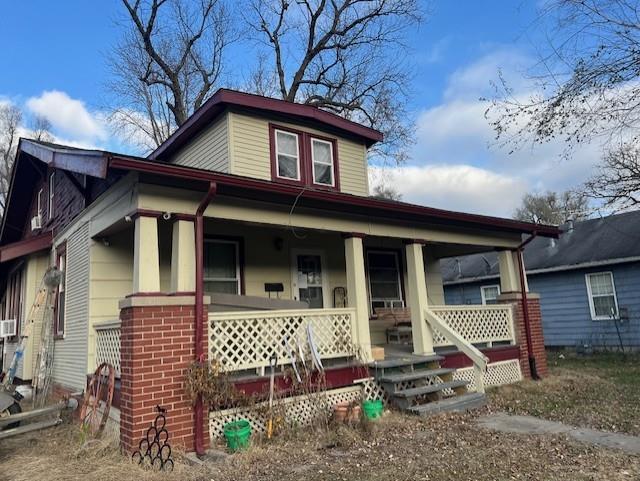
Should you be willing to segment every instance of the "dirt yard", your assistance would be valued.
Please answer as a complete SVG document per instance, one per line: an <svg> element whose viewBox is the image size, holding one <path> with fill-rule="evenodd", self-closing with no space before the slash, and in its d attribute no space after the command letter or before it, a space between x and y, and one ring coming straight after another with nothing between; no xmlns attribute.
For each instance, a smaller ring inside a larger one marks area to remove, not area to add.
<svg viewBox="0 0 640 481"><path fill-rule="evenodd" d="M257 442L249 451L228 457L225 461L205 467L194 467L177 460L174 473L161 474L144 471L121 456L113 446L97 442L81 447L78 427L67 425L0 443L0 480L98 480L102 481L155 480L313 480L479 480L640 480L640 457L572 441L564 435L528 435L500 434L482 429L474 424L477 416L496 410L533 414L582 425L636 433L640 423L639 412L635 404L638 398L637 357L618 366L618 360L610 357L597 360L559 359L552 357L552 377L540 383L524 383L516 387L505 387L490 392L491 406L474 414L441 416L423 419L392 413L376 424L318 432L307 430L268 442Z"/></svg>

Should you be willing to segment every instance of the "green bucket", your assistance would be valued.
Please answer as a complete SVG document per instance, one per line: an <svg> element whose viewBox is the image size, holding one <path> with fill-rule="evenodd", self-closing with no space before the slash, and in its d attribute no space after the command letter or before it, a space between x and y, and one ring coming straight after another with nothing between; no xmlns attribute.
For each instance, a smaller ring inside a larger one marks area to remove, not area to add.
<svg viewBox="0 0 640 481"><path fill-rule="evenodd" d="M249 440L251 433L251 427L250 422L244 419L240 419L240 420L228 423L223 428L224 436L225 436L229 450L233 452L247 448L249 444Z"/></svg>
<svg viewBox="0 0 640 481"><path fill-rule="evenodd" d="M382 400L367 400L363 402L363 410L364 414L367 419L372 420L376 419L382 416L383 410L383 405Z"/></svg>

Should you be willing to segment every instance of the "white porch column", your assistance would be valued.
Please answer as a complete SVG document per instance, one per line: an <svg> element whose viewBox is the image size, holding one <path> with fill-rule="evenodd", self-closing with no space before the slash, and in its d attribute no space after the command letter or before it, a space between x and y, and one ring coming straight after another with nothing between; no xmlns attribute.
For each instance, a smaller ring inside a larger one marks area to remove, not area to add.
<svg viewBox="0 0 640 481"><path fill-rule="evenodd" d="M171 293L193 293L195 290L195 231L193 221L180 219L175 221L173 225L172 240L171 275Z"/></svg>
<svg viewBox="0 0 640 481"><path fill-rule="evenodd" d="M499 262L500 284L501 293L521 292L520 279L520 271L518 261L518 252L516 251L505 250L499 252L498 256ZM525 288L528 293L528 285L525 274Z"/></svg>
<svg viewBox="0 0 640 481"><path fill-rule="evenodd" d="M353 234L345 235L345 255L347 286L347 296L348 306L356 309L357 341L364 361L368 362L372 360L371 351L371 342L369 320L369 312L367 296L365 270L364 256L362 236Z"/></svg>
<svg viewBox="0 0 640 481"><path fill-rule="evenodd" d="M160 292L159 255L158 232L157 217L138 215L135 219L134 252L133 294L141 293Z"/></svg>
<svg viewBox="0 0 640 481"><path fill-rule="evenodd" d="M407 269L409 306L411 313L412 333L413 337L414 353L420 355L429 354L433 354L433 340L431 330L426 321L425 312L428 304L425 271L425 266L423 256L423 243L416 241L410 241L405 244Z"/></svg>

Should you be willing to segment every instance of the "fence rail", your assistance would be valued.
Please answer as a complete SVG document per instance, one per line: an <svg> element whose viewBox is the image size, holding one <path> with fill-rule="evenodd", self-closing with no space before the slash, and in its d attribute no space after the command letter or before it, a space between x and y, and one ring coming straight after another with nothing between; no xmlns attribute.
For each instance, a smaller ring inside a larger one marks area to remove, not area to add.
<svg viewBox="0 0 640 481"><path fill-rule="evenodd" d="M291 353L297 353L300 346L307 350L307 326L310 325L319 356L324 359L354 356L354 347L356 343L356 309L304 309L302 310L291 310L209 313L209 346L211 358L218 360L225 371L256 369L263 372L273 354L277 355L279 365L291 363Z"/></svg>
<svg viewBox="0 0 640 481"><path fill-rule="evenodd" d="M121 371L120 338L121 328L120 321L110 321L98 324L94 326L96 333L96 365L106 362L114 366L116 373L116 377L120 377Z"/></svg>

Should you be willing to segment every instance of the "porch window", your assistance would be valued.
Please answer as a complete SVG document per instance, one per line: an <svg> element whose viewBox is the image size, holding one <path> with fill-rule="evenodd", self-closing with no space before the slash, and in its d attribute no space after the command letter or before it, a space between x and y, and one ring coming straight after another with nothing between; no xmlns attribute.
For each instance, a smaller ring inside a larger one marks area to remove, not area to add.
<svg viewBox="0 0 640 481"><path fill-rule="evenodd" d="M372 250L368 250L367 257L368 275L371 313L374 313L376 308L385 308L404 307L404 302L402 289L400 265L398 252L394 251Z"/></svg>
<svg viewBox="0 0 640 481"><path fill-rule="evenodd" d="M312 138L311 140L312 148L313 180L314 184L318 184L330 186L334 186L334 172L333 149L333 144L328 141Z"/></svg>
<svg viewBox="0 0 640 481"><path fill-rule="evenodd" d="M618 307L613 276L611 272L596 273L586 274L586 282L592 320L597 320L610 319L618 316Z"/></svg>
<svg viewBox="0 0 640 481"><path fill-rule="evenodd" d="M66 285L67 273L67 260L66 247L64 244L57 252L57 259L56 266L61 271L62 275L61 281L58 287L55 310L55 331L54 333L56 337L63 337L65 332Z"/></svg>
<svg viewBox="0 0 640 481"><path fill-rule="evenodd" d="M204 287L206 292L216 293L241 294L241 278L239 245L239 241L215 239L205 239L204 254Z"/></svg>
<svg viewBox="0 0 640 481"><path fill-rule="evenodd" d="M292 133L280 130L275 130L276 167L277 177L287 179L299 181L301 179L300 172L299 140L297 134Z"/></svg>
<svg viewBox="0 0 640 481"><path fill-rule="evenodd" d="M481 291L482 305L489 305L496 304L500 293L500 285L490 285L488 286L482 286Z"/></svg>

